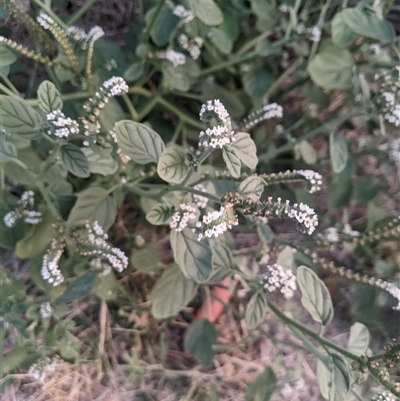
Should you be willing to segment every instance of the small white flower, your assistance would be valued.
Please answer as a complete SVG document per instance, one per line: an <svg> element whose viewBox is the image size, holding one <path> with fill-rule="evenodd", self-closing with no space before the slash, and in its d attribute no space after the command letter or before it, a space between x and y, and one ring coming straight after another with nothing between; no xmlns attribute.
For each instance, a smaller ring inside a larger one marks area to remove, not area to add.
<svg viewBox="0 0 400 401"><path fill-rule="evenodd" d="M196 210L193 206L186 204L181 204L179 209L172 215L172 219L170 223L170 228L175 230L179 232L183 231L188 225L190 221L196 219L197 217Z"/></svg>
<svg viewBox="0 0 400 401"><path fill-rule="evenodd" d="M142 235L136 235L135 238L135 243L137 247L141 247L145 245L146 242Z"/></svg>
<svg viewBox="0 0 400 401"><path fill-rule="evenodd" d="M372 397L371 401L395 401L394 397L388 392L383 392L378 394L377 394Z"/></svg>
<svg viewBox="0 0 400 401"><path fill-rule="evenodd" d="M361 234L357 231L352 229L350 225L351 224L345 224L343 231L343 233L353 237L356 237L360 235Z"/></svg>
<svg viewBox="0 0 400 401"><path fill-rule="evenodd" d="M297 288L296 277L291 270L285 269L280 265L275 263L275 264L267 266L267 272L262 275L261 279L264 289L268 292L274 292L279 289L286 299L292 298Z"/></svg>
<svg viewBox="0 0 400 401"><path fill-rule="evenodd" d="M253 112L244 119L243 122L242 128L246 130L250 129L259 123L263 121L275 118L283 118L283 107L278 104L274 102L274 103L264 105L262 108Z"/></svg>
<svg viewBox="0 0 400 401"><path fill-rule="evenodd" d="M388 144L388 152L389 158L393 161L397 163L400 163L400 139L393 139L395 140L391 140Z"/></svg>
<svg viewBox="0 0 400 401"><path fill-rule="evenodd" d="M40 382L44 383L48 377L52 375L56 370L57 366L59 363L59 358L55 357L51 359L47 357L40 360L30 366L28 373L32 378Z"/></svg>
<svg viewBox="0 0 400 401"><path fill-rule="evenodd" d="M42 302L40 306L40 315L42 319L46 319L50 317L52 313L52 308L49 302Z"/></svg>
<svg viewBox="0 0 400 401"><path fill-rule="evenodd" d="M339 237L338 230L334 227L328 227L324 232L324 236L327 241L335 243L335 242L339 242L340 238Z"/></svg>
<svg viewBox="0 0 400 401"><path fill-rule="evenodd" d="M165 59L169 61L173 64L174 68L180 65L184 65L186 62L186 58L184 54L180 52L175 51L171 49L170 49L166 51L160 51L149 55L150 58Z"/></svg>
<svg viewBox="0 0 400 401"><path fill-rule="evenodd" d="M66 118L64 114L60 110L56 110L47 114L46 117L47 120L50 124L50 129L47 131L50 136L55 136L59 138L66 138L73 134L79 134L79 127L78 123L70 118Z"/></svg>
<svg viewBox="0 0 400 401"><path fill-rule="evenodd" d="M289 12L289 8L288 5L283 3L283 5L282 3L279 7L279 11L283 13L285 13Z"/></svg>
<svg viewBox="0 0 400 401"><path fill-rule="evenodd" d="M316 26L314 26L312 27L307 29L308 38L313 42L319 42L321 39L321 31L320 27Z"/></svg>
<svg viewBox="0 0 400 401"><path fill-rule="evenodd" d="M14 226L19 217L15 211L10 211L4 216L3 221L5 225L5 226L10 228Z"/></svg>
<svg viewBox="0 0 400 401"><path fill-rule="evenodd" d="M209 200L208 198L200 195L194 194L193 195L193 199L196 204L199 208L206 208L207 205ZM198 184L193 187L193 188L200 191L205 192L206 192L206 189L203 185L199 184Z"/></svg>
<svg viewBox="0 0 400 401"><path fill-rule="evenodd" d="M194 19L194 15L192 11L190 10L184 9L186 8L181 5L178 5L174 7L173 11L172 11L174 15L178 16L180 18L185 22L183 23L187 23L193 20Z"/></svg>
<svg viewBox="0 0 400 401"><path fill-rule="evenodd" d="M296 170L297 173L305 177L305 178L309 183L309 192L312 193L319 191L321 188L322 182L322 175L312 170Z"/></svg>

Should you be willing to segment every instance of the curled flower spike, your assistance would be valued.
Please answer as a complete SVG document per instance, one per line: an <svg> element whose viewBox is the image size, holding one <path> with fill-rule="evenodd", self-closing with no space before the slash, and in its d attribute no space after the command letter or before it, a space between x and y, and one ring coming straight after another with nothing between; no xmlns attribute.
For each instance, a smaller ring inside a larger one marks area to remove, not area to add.
<svg viewBox="0 0 400 401"><path fill-rule="evenodd" d="M267 266L267 272L263 274L260 281L264 288L268 292L274 292L279 289L286 299L291 299L293 296L297 288L296 277L291 270L285 269L280 265L275 263L275 264Z"/></svg>
<svg viewBox="0 0 400 401"><path fill-rule="evenodd" d="M250 130L260 122L274 118L283 118L283 110L282 106L281 106L276 103L271 103L273 104L268 104L264 106L260 109L253 112L244 119L240 128L244 130Z"/></svg>
<svg viewBox="0 0 400 401"><path fill-rule="evenodd" d="M96 221L91 224L88 222L84 223L83 230L76 235L76 238L81 256L93 256L96 258L100 258L110 265L119 272L122 272L128 265L129 260L123 251L118 248L112 246L107 242L108 236L104 231L104 230ZM92 262L96 264L98 262Z"/></svg>
<svg viewBox="0 0 400 401"><path fill-rule="evenodd" d="M170 223L170 228L175 230L179 232L183 231L187 226L190 220L196 219L197 215L196 210L193 206L185 204L181 204L179 210L175 212L172 216L172 219Z"/></svg>
<svg viewBox="0 0 400 401"><path fill-rule="evenodd" d="M52 313L52 309L50 303L48 302L42 302L40 306L40 315L42 319L45 319L50 317Z"/></svg>
<svg viewBox="0 0 400 401"><path fill-rule="evenodd" d="M160 59L165 59L171 62L172 63L174 67L176 67L180 65L184 65L186 62L186 58L184 54L170 49L166 51L160 51L155 53L149 54L150 59L151 58Z"/></svg>
<svg viewBox="0 0 400 401"><path fill-rule="evenodd" d="M281 198L277 198L275 202L271 196L266 202L261 202L259 199L254 201L252 197L244 198L237 194L228 193L224 196L224 200L232 204L235 209L241 209L244 215L251 215L256 217L279 218L289 218L296 221L300 230L310 235L313 233L318 223L318 218L314 210L307 205L302 203L296 203L291 206L289 201L282 203Z"/></svg>
<svg viewBox="0 0 400 401"><path fill-rule="evenodd" d="M22 194L19 200L18 200L16 209L7 213L3 218L4 225L10 228L14 226L19 219L23 219L24 222L28 224L35 225L41 222L42 217L42 213L34 210L28 210L34 206L34 195L33 191L26 191L22 193Z"/></svg>
<svg viewBox="0 0 400 401"><path fill-rule="evenodd" d="M193 59L195 60L200 56L201 52L201 50L200 50L203 45L203 39L200 37L194 37L193 39L189 39L189 37L185 34L180 34L177 39L180 46L184 49L188 51Z"/></svg>
<svg viewBox="0 0 400 401"><path fill-rule="evenodd" d="M61 257L64 251L65 243L54 238L51 243L50 247L44 256L42 262L41 274L42 278L50 284L55 287L59 285L64 281L64 277L60 270L58 266Z"/></svg>
<svg viewBox="0 0 400 401"><path fill-rule="evenodd" d="M193 20L194 19L194 15L192 11L190 10L184 9L186 8L181 5L178 5L173 8L172 13L177 16L185 22L183 23L187 23Z"/></svg>
<svg viewBox="0 0 400 401"><path fill-rule="evenodd" d="M206 101L208 102L202 105L199 115L200 116L200 120L205 122L209 122L213 117L217 119L218 123L228 124L228 122L230 126L230 117L224 105L217 99L213 100Z"/></svg>
<svg viewBox="0 0 400 401"><path fill-rule="evenodd" d="M394 397L388 392L384 392L377 394L372 397L371 400L372 401L395 401Z"/></svg>
<svg viewBox="0 0 400 401"><path fill-rule="evenodd" d="M55 136L59 138L66 138L70 135L79 134L79 127L78 122L70 118L66 118L64 114L60 110L56 110L46 115L46 120L50 123L50 127L47 132L51 136Z"/></svg>

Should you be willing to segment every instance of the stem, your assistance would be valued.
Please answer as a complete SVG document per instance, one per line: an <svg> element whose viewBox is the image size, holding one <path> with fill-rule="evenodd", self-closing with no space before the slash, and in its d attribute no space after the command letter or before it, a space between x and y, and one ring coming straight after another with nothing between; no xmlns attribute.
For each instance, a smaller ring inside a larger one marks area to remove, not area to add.
<svg viewBox="0 0 400 401"><path fill-rule="evenodd" d="M327 1L323 8L321 12L317 26L322 30L322 26L323 26L325 20L326 14L331 4L332 0L327 0ZM313 59L318 48L319 42L320 41L315 41L317 42L313 42L312 48L310 53L309 60L310 61Z"/></svg>
<svg viewBox="0 0 400 401"><path fill-rule="evenodd" d="M157 94L148 102L138 114L138 121L140 121L142 120L151 112L158 102L160 96L161 95Z"/></svg>
<svg viewBox="0 0 400 401"><path fill-rule="evenodd" d="M173 135L171 139L168 144L168 145L176 143L176 142L179 137L179 135L182 129L183 124L184 124L182 120L179 120L179 121L176 127Z"/></svg>
<svg viewBox="0 0 400 401"><path fill-rule="evenodd" d="M273 31L265 31L248 42L244 45L237 51L236 55L239 56L244 54L253 47L261 40L269 36L272 32Z"/></svg>
<svg viewBox="0 0 400 401"><path fill-rule="evenodd" d="M186 187L185 185L179 184L181 185L173 185L166 188L158 193L158 199L159 199L166 195L167 193L177 191L182 191L191 193L199 195L207 198L219 203L221 202L220 198L214 195L194 189L195 188Z"/></svg>
<svg viewBox="0 0 400 401"><path fill-rule="evenodd" d="M88 9L98 0L89 0L83 7L79 9L77 13L67 22L67 26L71 26L72 25L84 14L88 11Z"/></svg>
<svg viewBox="0 0 400 401"><path fill-rule="evenodd" d="M135 121L140 121L139 115L129 97L126 93L122 97L131 115L132 120Z"/></svg>
<svg viewBox="0 0 400 401"><path fill-rule="evenodd" d="M310 131L301 137L294 140L270 152L265 153L259 156L259 161L266 162L271 160L275 157L280 154L291 150L298 144L303 141L311 138L325 131L328 133L332 125L340 124L349 119L355 117L363 115L363 113L357 112L347 114L327 123L326 123L315 129Z"/></svg>
<svg viewBox="0 0 400 401"><path fill-rule="evenodd" d="M43 3L39 0L33 0L34 2L35 3L41 8L55 21L65 30L66 30L68 26L52 11L50 7Z"/></svg>
<svg viewBox="0 0 400 401"><path fill-rule="evenodd" d="M325 339L321 337L317 334L305 327L301 324L291 319L284 314L272 301L268 300L268 305L275 314L283 321L289 325L294 327L312 338L322 345L330 348L338 352L353 361L359 361L359 356L353 354L348 351Z"/></svg>
<svg viewBox="0 0 400 401"><path fill-rule="evenodd" d="M146 42L149 38L151 33L151 31L164 5L166 0L160 0L160 1L155 12L151 21L145 33L145 36Z"/></svg>
<svg viewBox="0 0 400 401"><path fill-rule="evenodd" d="M6 94L17 99L22 100L22 97L18 95L17 95L12 91L6 87L6 86L1 83L0 84L0 90L2 91Z"/></svg>
<svg viewBox="0 0 400 401"><path fill-rule="evenodd" d="M57 218L58 216L59 218L59 214L57 210L51 200L48 194L47 190L44 186L41 181L36 179L35 182L35 183L37 187L40 191L52 215Z"/></svg>
<svg viewBox="0 0 400 401"><path fill-rule="evenodd" d="M3 79L10 89L12 91L19 96L19 92L8 78L8 77L2 74L1 75L2 79Z"/></svg>

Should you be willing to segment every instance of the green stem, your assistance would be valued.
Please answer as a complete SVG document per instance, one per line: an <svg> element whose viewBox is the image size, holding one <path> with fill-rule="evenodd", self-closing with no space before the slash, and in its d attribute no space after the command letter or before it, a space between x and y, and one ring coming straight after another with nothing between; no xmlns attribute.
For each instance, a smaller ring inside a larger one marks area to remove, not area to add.
<svg viewBox="0 0 400 401"><path fill-rule="evenodd" d="M79 9L77 13L67 22L67 26L71 26L72 25L78 20L82 17L82 15L86 13L88 10L97 0L89 0L83 7Z"/></svg>
<svg viewBox="0 0 400 401"><path fill-rule="evenodd" d="M219 203L221 202L220 198L214 195L192 188L186 186L181 184L182 185L175 185L169 186L163 190L162 190L157 194L158 198L159 199L160 199L168 193L178 191L188 192L202 196Z"/></svg>
<svg viewBox="0 0 400 401"><path fill-rule="evenodd" d="M319 134L324 132L328 133L332 126L343 123L345 121L351 118L361 116L364 114L359 112L353 112L355 113L350 113L340 117L336 119L326 123L310 131L304 135L276 149L272 152L268 152L263 154L258 157L259 161L265 162L269 161L275 157L280 154L291 150L298 144L303 141L311 138Z"/></svg>
<svg viewBox="0 0 400 401"><path fill-rule="evenodd" d="M321 337L317 334L305 327L301 324L291 319L284 314L272 301L268 300L268 305L270 308L281 320L289 325L294 327L315 340L320 344L328 347L338 352L353 361L358 361L360 356L355 355L331 342Z"/></svg>
<svg viewBox="0 0 400 401"><path fill-rule="evenodd" d="M140 121L144 119L153 109L155 107L159 100L160 96L161 95L157 94L148 102L138 114L138 121Z"/></svg>
<svg viewBox="0 0 400 401"><path fill-rule="evenodd" d="M151 32L152 29L162 9L164 5L166 0L160 0L160 1L155 12L151 21L145 33L145 37L146 41L149 39Z"/></svg>
<svg viewBox="0 0 400 401"><path fill-rule="evenodd" d="M124 94L122 97L131 115L132 120L135 121L140 121L139 115L134 106L132 102L127 94Z"/></svg>
<svg viewBox="0 0 400 401"><path fill-rule="evenodd" d="M19 92L8 78L8 77L2 74L1 75L1 76L5 83L7 84L11 91L12 91L17 95L19 96Z"/></svg>
<svg viewBox="0 0 400 401"><path fill-rule="evenodd" d="M171 139L168 144L169 145L175 144L177 140L182 129L183 124L184 124L182 120L179 120L179 121L176 127L173 135Z"/></svg>
<svg viewBox="0 0 400 401"><path fill-rule="evenodd" d="M52 215L57 218L58 216L59 218L59 214L57 210L51 200L48 194L47 190L44 186L40 180L35 180L35 183L37 187L40 191Z"/></svg>
<svg viewBox="0 0 400 401"><path fill-rule="evenodd" d="M325 20L326 14L332 2L332 0L327 0L327 1L323 8L321 12L317 26L322 30L322 26L323 26ZM309 58L309 61L311 61L314 57L317 50L318 49L319 41L318 41L313 42L313 43Z"/></svg>
<svg viewBox="0 0 400 401"><path fill-rule="evenodd" d="M259 41L271 35L272 31L265 31L256 37L252 39L240 48L236 53L237 56L240 56L244 54L253 47L257 45Z"/></svg>
<svg viewBox="0 0 400 401"><path fill-rule="evenodd" d="M17 99L22 100L22 97L18 95L12 91L4 85L1 82L0 84L0 90L6 94Z"/></svg>

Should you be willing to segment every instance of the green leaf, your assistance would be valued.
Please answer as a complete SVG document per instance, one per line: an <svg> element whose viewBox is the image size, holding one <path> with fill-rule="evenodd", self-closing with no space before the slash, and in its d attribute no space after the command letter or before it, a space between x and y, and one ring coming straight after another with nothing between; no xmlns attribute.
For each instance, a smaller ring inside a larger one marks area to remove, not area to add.
<svg viewBox="0 0 400 401"><path fill-rule="evenodd" d="M368 349L370 341L370 334L368 329L363 323L356 322L351 326L350 330L350 334L348 343L347 348L350 352L358 356L365 355Z"/></svg>
<svg viewBox="0 0 400 401"><path fill-rule="evenodd" d="M239 178L240 176L241 167L241 163L240 159L235 150L232 146L228 145L226 145L222 148L222 152L223 158L230 173L234 178Z"/></svg>
<svg viewBox="0 0 400 401"><path fill-rule="evenodd" d="M141 61L137 62L135 62L130 65L124 73L124 79L128 82L133 82L137 80L143 74L144 70L144 63Z"/></svg>
<svg viewBox="0 0 400 401"><path fill-rule="evenodd" d="M253 140L249 134L243 132L239 132L234 135L235 141L231 143L231 147L235 150L236 155L238 156L242 163L251 169L255 169L258 163L257 153L257 149L255 144Z"/></svg>
<svg viewBox="0 0 400 401"><path fill-rule="evenodd" d="M249 329L252 329L258 326L266 312L268 304L268 301L265 293L263 289L258 291L251 297L246 309L245 316L245 322Z"/></svg>
<svg viewBox="0 0 400 401"><path fill-rule="evenodd" d="M356 201L362 203L366 203L374 199L379 193L382 188L379 184L375 183L372 179L368 177L364 177L359 180L354 186L353 197Z"/></svg>
<svg viewBox="0 0 400 401"><path fill-rule="evenodd" d="M16 244L15 252L17 257L24 259L32 257L45 250L48 245L51 241L54 236L54 230L53 225L56 221L56 218L47 210L43 213L41 222L34 226L33 227L28 235Z"/></svg>
<svg viewBox="0 0 400 401"><path fill-rule="evenodd" d="M190 9L193 11L194 15L198 18L205 24L211 26L215 26L221 24L223 21L223 15L221 10L217 4L212 0L189 0Z"/></svg>
<svg viewBox="0 0 400 401"><path fill-rule="evenodd" d="M350 200L352 195L353 187L351 179L347 179L349 180L332 181L328 186L327 194L328 206L330 210L334 211L338 210L342 207L346 206Z"/></svg>
<svg viewBox="0 0 400 401"><path fill-rule="evenodd" d="M118 294L119 290L119 285L113 273L110 273L106 275L96 275L92 290L92 293L104 300L108 300L115 299Z"/></svg>
<svg viewBox="0 0 400 401"><path fill-rule="evenodd" d="M209 32L210 32L211 37L211 41L222 54L229 55L232 51L233 43L232 41L225 32L220 29L216 28L211 28Z"/></svg>
<svg viewBox="0 0 400 401"><path fill-rule="evenodd" d="M211 365L215 354L213 346L217 344L217 333L214 325L204 318L202 318L191 324L184 337L184 347L191 353L205 366Z"/></svg>
<svg viewBox="0 0 400 401"><path fill-rule="evenodd" d="M46 114L50 113L57 110L62 110L63 104L61 97L61 95L53 83L49 81L43 81L39 86L37 93L38 99L39 108Z"/></svg>
<svg viewBox="0 0 400 401"><path fill-rule="evenodd" d="M134 161L139 164L145 164L153 162L157 163L165 147L161 137L153 130L146 125L128 120L122 120L115 125L118 144L122 151Z"/></svg>
<svg viewBox="0 0 400 401"><path fill-rule="evenodd" d="M332 45L327 46L318 54L312 59L308 66L308 71L314 83L320 86L331 89L346 89L351 87L353 74L354 60L351 54L347 50L336 47Z"/></svg>
<svg viewBox="0 0 400 401"><path fill-rule="evenodd" d="M273 82L273 78L267 71L261 70L253 70L248 72L243 75L243 82L244 88L247 94L251 97L257 99L263 97L271 86Z"/></svg>
<svg viewBox="0 0 400 401"><path fill-rule="evenodd" d="M350 46L354 41L357 35L345 22L342 15L342 12L338 12L334 17L332 21L331 28L332 40L335 45L342 48Z"/></svg>
<svg viewBox="0 0 400 401"><path fill-rule="evenodd" d="M179 265L186 277L191 279L199 283L206 283L212 273L212 256L210 244L207 238L200 241L197 240L197 235L187 228L180 232L173 230L171 232L171 245L176 263Z"/></svg>
<svg viewBox="0 0 400 401"><path fill-rule="evenodd" d="M305 266L300 266L297 271L297 282L302 294L301 301L303 305L309 312L314 320L325 326L330 322L333 316L333 306L329 292L325 285L311 269Z"/></svg>
<svg viewBox="0 0 400 401"><path fill-rule="evenodd" d="M116 215L116 206L114 200L110 197L108 192L104 189L99 187L91 187L77 194L78 198L70 214L68 221L71 224L75 224L84 220L89 220L90 224L97 220L99 224L107 232L114 222Z"/></svg>
<svg viewBox="0 0 400 401"><path fill-rule="evenodd" d="M82 299L84 297L90 294L95 280L96 274L95 272L90 272L85 275L75 280L66 290L63 295L56 299L56 304L62 304L70 302L74 300Z"/></svg>
<svg viewBox="0 0 400 401"><path fill-rule="evenodd" d="M163 63L163 67L162 69L165 82L171 90L175 89L183 92L187 92L190 88L190 78L187 70L184 65L174 66L170 61Z"/></svg>
<svg viewBox="0 0 400 401"><path fill-rule="evenodd" d="M333 131L330 135L330 156L333 170L335 173L339 173L344 170L348 162L348 149L346 140L339 134Z"/></svg>
<svg viewBox="0 0 400 401"><path fill-rule="evenodd" d="M130 260L131 265L136 269L144 273L148 274L160 270L161 258L158 250L156 246L152 245L146 245L145 247L137 251L131 255Z"/></svg>
<svg viewBox="0 0 400 401"><path fill-rule="evenodd" d="M85 155L89 163L90 171L91 173L100 174L104 176L112 175L117 171L118 167L118 163L113 158L111 154L112 150L112 144L105 144L104 146L94 145L92 144L91 146L87 147L81 149Z"/></svg>
<svg viewBox="0 0 400 401"><path fill-rule="evenodd" d="M17 59L16 55L9 49L4 45L2 44L0 44L0 67L3 67L8 66L14 63Z"/></svg>
<svg viewBox="0 0 400 401"><path fill-rule="evenodd" d="M246 401L269 401L277 389L277 380L273 370L269 367L267 367L262 374L261 374L253 381L249 383L246 390L245 397Z"/></svg>
<svg viewBox="0 0 400 401"><path fill-rule="evenodd" d="M275 11L272 4L270 2L263 0L251 0L251 7L253 11L257 16L259 18L262 20L271 21L275 19Z"/></svg>
<svg viewBox="0 0 400 401"><path fill-rule="evenodd" d="M327 109L330 103L330 99L329 95L325 93L322 89L315 85L311 83L303 87L302 91L312 103L316 104L321 109Z"/></svg>
<svg viewBox="0 0 400 401"><path fill-rule="evenodd" d="M151 224L156 225L160 225L164 224L168 221L171 216L174 209L170 206L166 204L159 204L155 206L146 214L146 218Z"/></svg>
<svg viewBox="0 0 400 401"><path fill-rule="evenodd" d="M101 131L108 134L112 130L113 130L117 122L123 120L125 117L125 113L121 106L115 98L110 98L108 102L102 110L98 118L101 126Z"/></svg>
<svg viewBox="0 0 400 401"><path fill-rule="evenodd" d="M255 201L255 199L259 198L264 190L264 187L268 184L263 179L257 176L250 176L240 183L239 187L238 188L238 192L244 197L252 197Z"/></svg>
<svg viewBox="0 0 400 401"><path fill-rule="evenodd" d="M162 47L168 44L171 36L181 18L173 14L171 9L165 7L161 9L160 13L157 17L150 33L152 39L156 45ZM148 27L153 18L155 14L157 7L154 7L147 13L146 18L146 23Z"/></svg>
<svg viewBox="0 0 400 401"><path fill-rule="evenodd" d="M395 32L393 26L387 21L383 19L379 19L376 14L367 11L354 8L346 8L341 13L343 21L347 24L350 29L360 35L381 41L383 43L392 43L395 37Z"/></svg>
<svg viewBox="0 0 400 401"><path fill-rule="evenodd" d="M218 240L214 240L210 242L212 254L212 264L214 270L221 269L233 269L235 265L233 259L232 251L228 246Z"/></svg>
<svg viewBox="0 0 400 401"><path fill-rule="evenodd" d="M90 170L89 163L85 155L81 149L73 144L68 143L61 146L60 151L60 159L65 168L74 175L81 178L85 178L90 176Z"/></svg>
<svg viewBox="0 0 400 401"><path fill-rule="evenodd" d="M40 135L40 134L36 127L41 121L41 117L39 113L21 99L16 99L16 98L4 95L0 95L0 103L1 127L7 132L13 134L21 134L25 139L34 138Z"/></svg>
<svg viewBox="0 0 400 401"><path fill-rule="evenodd" d="M157 170L158 174L164 181L174 183L181 183L185 178L190 170L188 165L186 162L186 154L185 150L180 147L176 146L172 146L164 150L160 158L158 163Z"/></svg>
<svg viewBox="0 0 400 401"><path fill-rule="evenodd" d="M277 47L273 45L269 39L267 38L263 38L257 42L255 49L260 56L265 57L273 53L277 50Z"/></svg>
<svg viewBox="0 0 400 401"><path fill-rule="evenodd" d="M167 269L157 281L156 285L152 288L151 297L152 307L151 312L156 319L162 319L174 316L183 308L187 305L197 292L198 284L191 280L185 277L181 269L176 265L171 266L173 267Z"/></svg>
<svg viewBox="0 0 400 401"><path fill-rule="evenodd" d="M301 157L306 163L311 165L316 163L317 159L317 153L313 146L307 141L303 140L295 146L295 152L298 151Z"/></svg>
<svg viewBox="0 0 400 401"><path fill-rule="evenodd" d="M296 264L294 256L294 251L290 246L286 246L279 254L276 263L287 269L294 271Z"/></svg>
<svg viewBox="0 0 400 401"><path fill-rule="evenodd" d="M6 139L6 135L1 131L0 132L0 163L4 163L17 157L17 150L16 146L12 143L7 141Z"/></svg>

